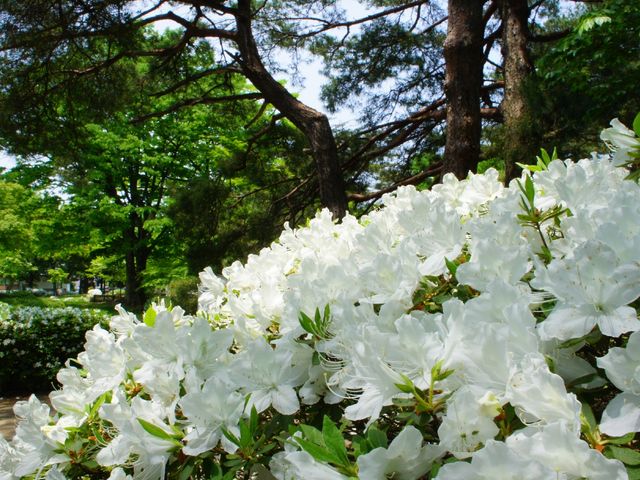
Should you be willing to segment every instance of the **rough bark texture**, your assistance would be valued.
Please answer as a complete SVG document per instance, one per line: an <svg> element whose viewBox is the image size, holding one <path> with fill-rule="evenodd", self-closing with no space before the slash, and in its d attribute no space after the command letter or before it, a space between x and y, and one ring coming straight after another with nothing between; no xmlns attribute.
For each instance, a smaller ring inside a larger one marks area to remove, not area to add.
<svg viewBox="0 0 640 480"><path fill-rule="evenodd" d="M145 305L147 298L146 293L142 285L142 275L146 268L148 259L151 251L145 243L148 233L142 228L141 219L135 213L130 216L130 225L124 233L124 241L128 246L125 257L126 285L126 293L125 302L127 307L133 310L141 310Z"/></svg>
<svg viewBox="0 0 640 480"><path fill-rule="evenodd" d="M447 34L444 46L444 56L446 64L445 83L445 94L447 102L447 131L446 136L444 173L452 172L459 178L465 178L469 171L475 171L480 157L480 136L481 132L480 99L482 80L483 41L482 2L478 0L448 0L448 13L449 11Z"/></svg>
<svg viewBox="0 0 640 480"><path fill-rule="evenodd" d="M337 156L337 148L331 127L326 116L301 102L294 97L278 82L272 77L263 64L254 39L251 26L251 0L239 0L238 5L239 12L236 16L237 36L236 40L241 56L241 65L245 75L270 103L301 130L308 140L315 161L318 177L320 198L322 205L330 210L336 218L342 218L346 214L347 208L346 194Z"/></svg>
<svg viewBox="0 0 640 480"><path fill-rule="evenodd" d="M525 89L525 85L533 70L527 47L529 10L527 0L502 0L502 13L503 35L502 50L504 61L504 76L505 84L502 108L505 136L504 141L505 181L507 182L514 177L516 173L515 162L528 163L532 159L537 147L535 137L532 133L531 125L532 121L529 102Z"/></svg>

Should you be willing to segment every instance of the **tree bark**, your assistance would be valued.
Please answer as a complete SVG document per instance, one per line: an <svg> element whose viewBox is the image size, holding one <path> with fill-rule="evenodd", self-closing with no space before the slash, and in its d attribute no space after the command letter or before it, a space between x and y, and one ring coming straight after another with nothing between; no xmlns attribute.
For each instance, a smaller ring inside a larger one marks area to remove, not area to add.
<svg viewBox="0 0 640 480"><path fill-rule="evenodd" d="M478 0L448 0L448 13L449 11L447 34L444 45L445 71L445 95L447 102L447 125L445 151L445 160L442 174L452 172L460 179L465 178L470 170L475 172L480 156L481 119L480 114L480 96L483 77L483 48L482 2Z"/></svg>
<svg viewBox="0 0 640 480"><path fill-rule="evenodd" d="M240 51L242 72L274 107L302 131L309 143L317 170L321 204L330 210L336 219L344 217L347 210L346 193L337 155L337 148L334 136L327 117L323 114L299 101L278 82L267 70L262 61L254 39L251 23L251 0L239 0L236 17L237 35L236 42Z"/></svg>
<svg viewBox="0 0 640 480"><path fill-rule="evenodd" d="M125 302L127 307L133 310L141 310L145 305L147 298L146 293L142 285L142 274L146 268L149 255L149 248L145 245L143 236L145 232L140 230L140 219L134 212L130 217L130 224L124 233L124 241L127 246L125 258L126 283L126 291Z"/></svg>
<svg viewBox="0 0 640 480"><path fill-rule="evenodd" d="M535 154L537 146L536 137L533 133L531 107L525 88L527 80L530 78L533 68L528 52L528 24L529 10L527 0L502 0L501 12L503 28L502 51L504 62L504 77L505 83L503 103L501 107L504 119L504 143L505 183L516 176L516 162L527 163Z"/></svg>

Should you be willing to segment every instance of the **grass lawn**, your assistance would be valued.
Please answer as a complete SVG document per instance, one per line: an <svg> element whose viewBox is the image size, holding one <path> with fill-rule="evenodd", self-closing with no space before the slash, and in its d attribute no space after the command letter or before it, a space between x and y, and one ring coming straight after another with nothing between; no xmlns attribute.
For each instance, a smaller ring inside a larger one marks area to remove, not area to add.
<svg viewBox="0 0 640 480"><path fill-rule="evenodd" d="M55 297L51 296L37 296L30 294L21 293L17 294L6 294L0 295L0 302L15 306L54 307L52 308L71 307L81 308L100 309L110 313L115 312L113 303L109 302L90 302L85 295L63 295Z"/></svg>

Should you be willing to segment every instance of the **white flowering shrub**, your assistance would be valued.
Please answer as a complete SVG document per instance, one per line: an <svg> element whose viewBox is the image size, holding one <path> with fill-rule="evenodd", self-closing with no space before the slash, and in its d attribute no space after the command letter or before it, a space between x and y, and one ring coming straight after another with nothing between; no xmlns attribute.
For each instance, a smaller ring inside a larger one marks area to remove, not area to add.
<svg viewBox="0 0 640 480"><path fill-rule="evenodd" d="M607 155L575 162L544 159L506 189L494 170L459 181L449 175L429 192L406 187L383 198L384 207L358 220L348 215L339 225L323 210L302 229L285 228L278 241L243 263L235 262L217 277L209 268L201 274L200 312L195 318L157 304L140 319L120 308L107 330L97 326L86 334L85 351L58 373L61 388L50 395L55 414L34 397L14 407L22 420L12 441L0 440L0 478L218 479L251 478L288 480L375 479L638 479L640 460L635 434L640 428L640 332L637 310L640 291L640 187ZM608 140L634 157L639 142L616 143L616 132L607 131Z"/></svg>
<svg viewBox="0 0 640 480"><path fill-rule="evenodd" d="M71 308L12 307L4 303L0 303L0 394L29 391L48 391L55 382L57 372L64 366L66 359L77 356L82 350L86 331L101 322L106 328L109 316L100 310Z"/></svg>

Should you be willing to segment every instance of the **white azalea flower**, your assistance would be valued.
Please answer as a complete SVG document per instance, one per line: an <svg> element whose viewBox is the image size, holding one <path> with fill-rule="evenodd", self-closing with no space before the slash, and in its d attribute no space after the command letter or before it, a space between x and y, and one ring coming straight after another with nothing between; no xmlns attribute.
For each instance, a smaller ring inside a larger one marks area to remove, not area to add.
<svg viewBox="0 0 640 480"><path fill-rule="evenodd" d="M629 129L616 118L610 122L611 127L602 131L600 137L610 148L614 153L614 161L616 165L622 165L633 159L629 153L640 150L640 139L637 138L634 131Z"/></svg>
<svg viewBox="0 0 640 480"><path fill-rule="evenodd" d="M467 458L477 449L499 433L499 429L494 421L500 410L500 403L493 394L475 386L466 386L458 389L448 401L446 413L438 429L438 434L441 448L450 452L458 458Z"/></svg>
<svg viewBox="0 0 640 480"><path fill-rule="evenodd" d="M580 417L581 405L574 394L567 392L562 378L558 375L551 373L543 356L537 352L525 356L513 372L507 386L506 399L513 405L522 421L526 424L536 422L550 423L562 420L577 433L580 429Z"/></svg>
<svg viewBox="0 0 640 480"><path fill-rule="evenodd" d="M608 377L616 387L622 390L607 406L603 414L600 429L603 433L613 436L621 436L628 433L640 431L640 332L634 332L629 338L626 348L614 347L604 356L597 359L598 366L604 369Z"/></svg>
<svg viewBox="0 0 640 480"><path fill-rule="evenodd" d="M436 480L558 480L559 478L556 472L546 467L536 460L520 455L503 443L495 440L487 440L485 447L474 453L470 463L464 462L447 463L443 465L436 476Z"/></svg>
<svg viewBox="0 0 640 480"><path fill-rule="evenodd" d="M576 248L571 258L555 259L545 268L540 264L536 270L536 276L530 283L536 288L545 290L553 294L558 300L556 306L546 319L538 327L539 336L544 340L555 338L562 340L582 337L597 325L603 334L616 337L626 332L640 330L640 326L635 309L627 305L640 296L640 264L621 264L611 248L599 241L589 241Z"/></svg>
<svg viewBox="0 0 640 480"><path fill-rule="evenodd" d="M406 426L393 440L387 448L379 447L357 458L359 477L368 480L385 480L390 477L400 480L412 480L422 477L431 467L432 462L443 454L443 449L435 445L423 445L423 437L419 430L412 426Z"/></svg>
<svg viewBox="0 0 640 480"><path fill-rule="evenodd" d="M520 430L509 436L506 440L507 446L522 456L539 462L556 473L561 478L573 479L584 478L592 480L606 480L617 479L622 480L627 478L626 470L620 461L608 459L599 452L589 447L587 443L579 438L579 434L574 427L563 421L558 421L545 426L541 429L531 427Z"/></svg>
<svg viewBox="0 0 640 480"><path fill-rule="evenodd" d="M105 466L115 466L127 464L130 456L134 456L134 478L140 476L144 478L163 478L167 460L180 445L178 441L159 437L146 431L138 419L142 419L165 432L169 437L176 434L164 421L166 411L158 404L136 397L132 399L129 406L123 392L117 391L111 404L103 404L100 408L100 416L113 424L118 433L107 445L99 451L96 457L98 464Z"/></svg>
<svg viewBox="0 0 640 480"><path fill-rule="evenodd" d="M223 427L237 435L239 431L237 426L244 410L244 397L234 390L230 390L227 384L214 377L207 380L201 390L188 393L181 399L179 404L184 415L187 419L189 432L185 438L187 445L182 450L187 455L196 456L215 447L220 439L225 450L233 453L238 447L229 441L222 433Z"/></svg>
<svg viewBox="0 0 640 480"><path fill-rule="evenodd" d="M303 451L294 451L292 452L280 452L274 455L271 460L269 466L272 475L279 480L298 480L302 479L309 480L348 480L347 476L341 474L329 466L316 461L311 455Z"/></svg>
<svg viewBox="0 0 640 480"><path fill-rule="evenodd" d="M248 409L254 406L259 413L271 406L277 411L285 415L290 415L299 410L300 406L297 394L294 388L303 384L306 380L306 374L310 363L310 357L306 362L294 363L294 353L283 348L273 348L264 340L258 339L239 355L234 364L234 379L244 392L250 395Z"/></svg>

